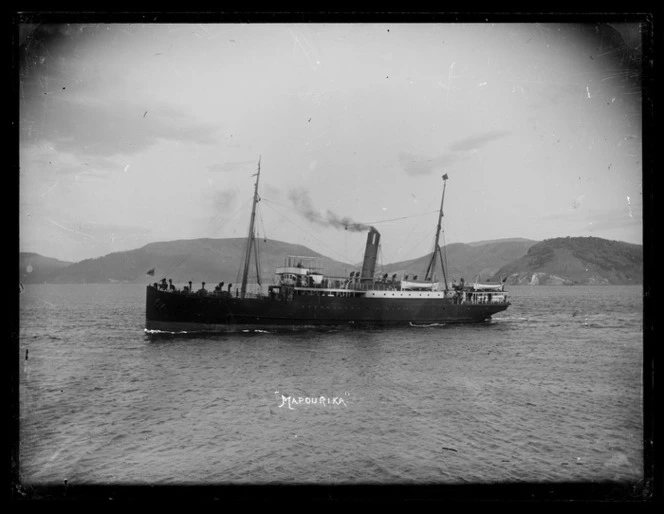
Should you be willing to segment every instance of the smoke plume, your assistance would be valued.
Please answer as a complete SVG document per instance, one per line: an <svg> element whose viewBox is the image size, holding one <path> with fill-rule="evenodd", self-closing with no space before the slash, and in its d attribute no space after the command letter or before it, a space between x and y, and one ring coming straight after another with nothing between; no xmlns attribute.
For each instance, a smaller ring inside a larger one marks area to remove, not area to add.
<svg viewBox="0 0 664 514"><path fill-rule="evenodd" d="M290 190L289 195L290 200L303 217L309 221L322 226L348 230L355 232L367 231L371 229L371 226L357 222L346 216L342 217L328 209L324 215L314 208L312 201L307 191L301 188Z"/></svg>

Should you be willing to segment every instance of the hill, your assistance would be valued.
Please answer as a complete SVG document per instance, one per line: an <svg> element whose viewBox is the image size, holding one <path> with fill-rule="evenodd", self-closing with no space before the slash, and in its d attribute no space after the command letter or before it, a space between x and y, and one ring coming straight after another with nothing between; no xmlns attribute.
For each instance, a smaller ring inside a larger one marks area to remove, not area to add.
<svg viewBox="0 0 664 514"><path fill-rule="evenodd" d="M494 276L502 267L523 256L537 242L526 239L506 239L504 240L487 241L480 243L456 243L448 245L444 250L443 254L447 262L447 282L464 278L467 282L474 281L477 276L481 280ZM431 253L416 259L389 264L382 267L389 274L397 273L400 277L401 273L408 273L411 279L416 273L422 280L431 257ZM437 272L440 278L440 266L438 265Z"/></svg>
<svg viewBox="0 0 664 514"><path fill-rule="evenodd" d="M163 277L172 278L175 284L184 284L190 280L198 285L204 280L211 284L223 281L227 283L236 283L240 269L246 242L246 238L232 238L228 239L200 239L153 243L135 250L113 253L94 259L87 259L54 271L40 280L28 283L46 282L53 283L138 283L161 279ZM271 282L276 267L282 265L284 257L288 255L299 255L319 257L322 266L330 273L344 275L346 269L353 269L348 265L335 261L310 250L306 247L272 240L260 241L260 264L261 276L264 283ZM155 268L154 278L146 277L146 271ZM255 265L252 260L250 275L255 277Z"/></svg>
<svg viewBox="0 0 664 514"><path fill-rule="evenodd" d="M71 262L61 261L57 259L42 256L36 253L23 252L19 254L19 281L24 284L37 283L42 283L55 273L71 265Z"/></svg>
<svg viewBox="0 0 664 514"><path fill-rule="evenodd" d="M551 285L564 284L640 284L643 280L643 246L591 237L587 238L574 238L566 237L537 242L525 239L508 239L466 244L454 243L445 248L448 281L465 278L466 282L481 281L498 281L507 276L507 284ZM22 283L145 283L167 277L180 286L191 280L198 286L204 279L211 285L219 282L238 283L246 238L227 239L199 239L152 243L135 250L113 253L94 259L88 259L73 264L34 254L20 253L20 274ZM329 275L344 276L361 269L361 264L352 265L333 260L303 246L273 240L259 241L262 283L271 283L275 268L282 265L284 257L290 255L317 256L325 273ZM377 266L376 273L419 275L422 280L431 254L415 259ZM146 276L146 272L155 267L154 278ZM255 276L255 266L252 262L251 276ZM438 278L442 278L438 267Z"/></svg>
<svg viewBox="0 0 664 514"><path fill-rule="evenodd" d="M566 237L546 240L531 247L523 257L502 267L492 278L507 277L507 284L554 285L562 285L583 284L587 285L610 284L622 285L643 283L643 246L616 241L607 240L595 237Z"/></svg>
<svg viewBox="0 0 664 514"><path fill-rule="evenodd" d="M508 242L517 243L530 243L530 245L534 244L536 241L531 240L523 238L503 238L505 239L493 240L485 240L467 243L466 244L470 246L480 246L485 245L491 243L491 244L496 243L510 243Z"/></svg>
<svg viewBox="0 0 664 514"><path fill-rule="evenodd" d="M48 273L33 276L24 283L137 283L159 280L163 277L172 278L176 284L184 284L190 280L198 285L201 281L233 283L237 282L246 239L242 238L226 239L199 239L152 243L135 250L112 253L102 257L84 260L74 264L68 263L53 269ZM522 256L536 242L520 239L467 244L459 243L449 245L445 250L449 267L448 280L464 277L469 280L477 275L484 277L492 276L504 265ZM306 247L273 240L260 241L261 273L263 283L271 282L275 268L282 265L284 257L288 255L318 256L324 271L328 275L346 276L352 271L360 271L361 263L352 265L330 259ZM416 259L378 266L376 273L424 275L431 254ZM147 277L146 272L155 267L154 279ZM255 266L252 262L251 276L255 276Z"/></svg>

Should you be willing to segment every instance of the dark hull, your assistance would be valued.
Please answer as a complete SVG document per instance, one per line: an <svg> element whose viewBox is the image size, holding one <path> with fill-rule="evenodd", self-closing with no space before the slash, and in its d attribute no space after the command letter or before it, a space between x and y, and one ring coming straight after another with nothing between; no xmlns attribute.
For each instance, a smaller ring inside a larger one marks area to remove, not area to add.
<svg viewBox="0 0 664 514"><path fill-rule="evenodd" d="M229 295L223 296L190 294L162 291L148 285L146 299L146 329L173 332L193 331L228 332L250 329L290 328L341 326L397 326L465 323L476 323L488 320L494 314L507 308L510 303L457 304L451 299L433 298L419 298L415 299L318 296L295 296L289 301L266 298L234 298Z"/></svg>

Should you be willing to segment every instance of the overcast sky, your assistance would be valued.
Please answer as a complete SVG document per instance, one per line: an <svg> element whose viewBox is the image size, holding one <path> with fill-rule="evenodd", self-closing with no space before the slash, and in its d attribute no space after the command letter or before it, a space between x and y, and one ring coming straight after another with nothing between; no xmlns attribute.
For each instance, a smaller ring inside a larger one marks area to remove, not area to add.
<svg viewBox="0 0 664 514"><path fill-rule="evenodd" d="M137 248L151 242L206 237L246 237L257 164L261 157L260 204L257 226L261 237L305 245L336 260L356 262L362 259L366 234L342 228L349 221L375 226L382 234L382 263L418 257L431 251L443 186L442 175L446 173L444 232L446 243L521 237L537 240L565 236L592 236L642 244L642 171L641 38L637 24L361 24L112 24L21 25L19 63L20 249L71 262Z"/></svg>

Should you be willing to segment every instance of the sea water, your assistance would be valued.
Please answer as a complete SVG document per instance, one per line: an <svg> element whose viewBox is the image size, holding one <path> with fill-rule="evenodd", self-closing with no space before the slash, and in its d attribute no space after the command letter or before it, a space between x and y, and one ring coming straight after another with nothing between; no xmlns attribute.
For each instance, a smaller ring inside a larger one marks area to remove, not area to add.
<svg viewBox="0 0 664 514"><path fill-rule="evenodd" d="M274 333L263 331L207 336L153 336L144 332L145 286L117 284L109 285L27 285L19 300L19 476L22 484L214 484L476 484L513 482L640 481L644 477L643 408L643 302L641 286L512 287L510 309L494 316L491 322L473 325L387 329L308 330Z"/></svg>

